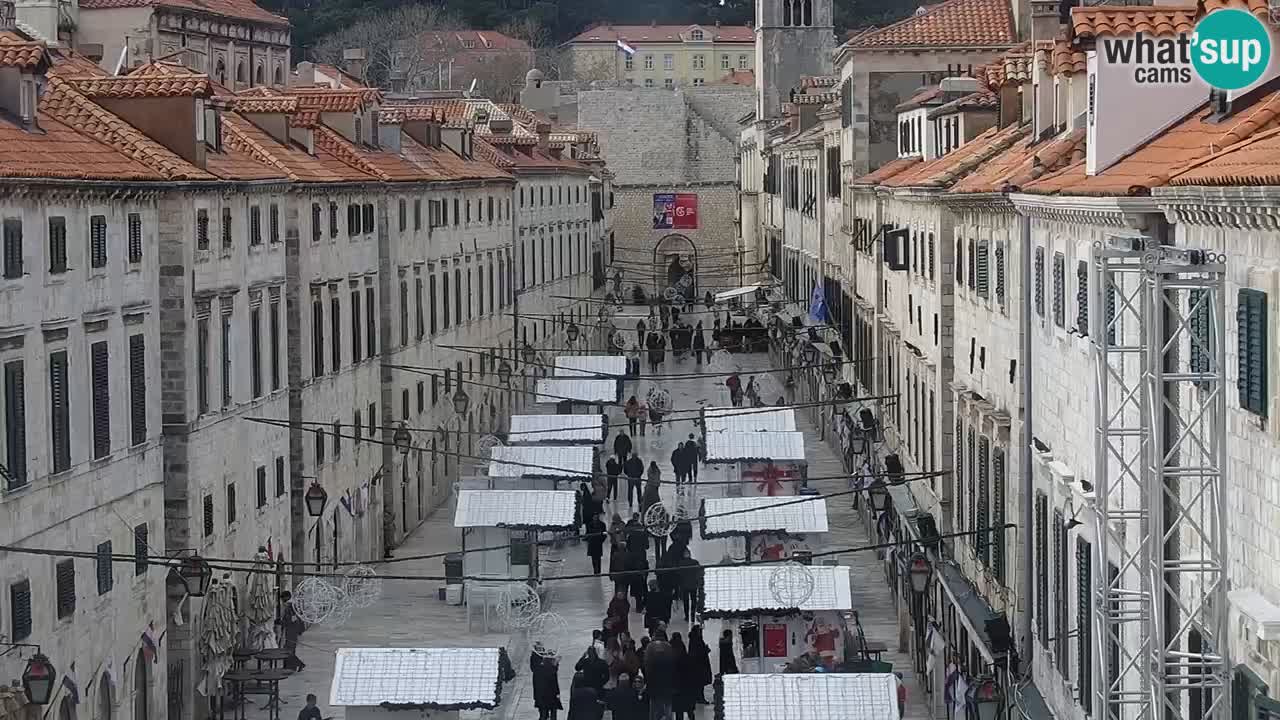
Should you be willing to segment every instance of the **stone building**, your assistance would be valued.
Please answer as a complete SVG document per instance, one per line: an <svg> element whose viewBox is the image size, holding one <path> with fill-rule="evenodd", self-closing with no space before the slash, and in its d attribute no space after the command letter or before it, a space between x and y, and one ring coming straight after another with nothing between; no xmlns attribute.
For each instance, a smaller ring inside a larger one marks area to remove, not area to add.
<svg viewBox="0 0 1280 720"><path fill-rule="evenodd" d="M756 115L762 119L771 119L780 115L790 92L800 86L802 77L830 76L832 69L832 53L834 46L834 11L832 0L756 0L755 45L756 62L755 81L757 96Z"/></svg>
<svg viewBox="0 0 1280 720"><path fill-rule="evenodd" d="M565 61L578 81L608 80L627 83L640 87L669 89L710 85L736 70L749 70L755 67L754 34L750 26L723 26L718 23L711 25L670 26L657 24L635 26L603 24L587 29L561 46ZM622 49L619 42L635 50L632 54Z"/></svg>

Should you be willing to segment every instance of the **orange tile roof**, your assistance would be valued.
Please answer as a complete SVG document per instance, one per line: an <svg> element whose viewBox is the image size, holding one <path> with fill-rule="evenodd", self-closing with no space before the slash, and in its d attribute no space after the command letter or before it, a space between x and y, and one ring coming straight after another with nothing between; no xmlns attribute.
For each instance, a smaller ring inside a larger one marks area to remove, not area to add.
<svg viewBox="0 0 1280 720"><path fill-rule="evenodd" d="M482 138L476 138L474 147L477 156L498 168L509 168L514 167L514 162L486 140Z"/></svg>
<svg viewBox="0 0 1280 720"><path fill-rule="evenodd" d="M1266 21L1268 17L1267 0L1201 0L1199 7L1136 6L1109 6L1073 7L1071 13L1072 36L1077 39L1089 39L1104 35L1121 36L1142 32L1146 35L1163 36L1192 32L1196 21L1205 14L1220 9L1242 9Z"/></svg>
<svg viewBox="0 0 1280 720"><path fill-rule="evenodd" d="M315 63L314 69L329 77L333 78L338 84L338 88L364 88L368 86L359 78L334 65L318 63Z"/></svg>
<svg viewBox="0 0 1280 720"><path fill-rule="evenodd" d="M356 145L331 128L322 125L315 129L315 144L318 149L322 149L353 168L383 181L396 182L411 182L425 179L420 169L400 156L392 153Z"/></svg>
<svg viewBox="0 0 1280 720"><path fill-rule="evenodd" d="M0 67L17 67L27 69L34 68L47 61L47 50L44 43L28 41L13 33L7 32L0 32Z"/></svg>
<svg viewBox="0 0 1280 720"><path fill-rule="evenodd" d="M907 172L901 173L885 180L880 184L891 187L923 187L946 188L1012 146L1027 133L1026 128L1012 125L1004 129L990 128L959 148L939 158L923 163Z"/></svg>
<svg viewBox="0 0 1280 720"><path fill-rule="evenodd" d="M929 111L928 117L932 118L968 110L996 110L999 106L999 99L995 92L988 90L981 90L950 101Z"/></svg>
<svg viewBox="0 0 1280 720"><path fill-rule="evenodd" d="M1087 71L1087 57L1084 51L1077 48L1062 38L1054 41L1050 62L1050 69L1053 75L1068 75Z"/></svg>
<svg viewBox="0 0 1280 720"><path fill-rule="evenodd" d="M292 180L303 182L354 182L371 181L375 179L372 175L355 169L330 154L317 145L315 155L310 155L302 148L281 143L249 121L234 114L223 115L224 144L231 146L261 162L278 169Z"/></svg>
<svg viewBox="0 0 1280 720"><path fill-rule="evenodd" d="M119 118L96 104L78 92L73 84L56 76L48 78L45 92L40 101L41 109L71 127L119 150L129 157L157 170L165 179L178 180L211 179L211 175L195 167Z"/></svg>
<svg viewBox="0 0 1280 720"><path fill-rule="evenodd" d="M280 26L289 26L289 21L285 18L271 13L258 6L251 0L80 0L79 7L83 10L92 10L143 7L160 7L201 13Z"/></svg>
<svg viewBox="0 0 1280 720"><path fill-rule="evenodd" d="M986 193L1015 191L1023 185L1085 157L1085 130L1076 130L1045 142L1038 142L1032 137L1024 138L959 181L950 189L950 193Z"/></svg>
<svg viewBox="0 0 1280 720"><path fill-rule="evenodd" d="M513 177L499 167L507 166L489 159L496 151L481 138L476 138L474 146L478 160L463 159L447 147L435 148L425 147L406 134L402 134L402 148L405 158L419 168L429 179L450 180L509 180Z"/></svg>
<svg viewBox="0 0 1280 720"><path fill-rule="evenodd" d="M183 96L206 97L213 91L209 76L167 63L152 63L138 67L125 76L71 77L65 78L74 84L79 92L87 97L127 98L132 97L178 97Z"/></svg>
<svg viewBox="0 0 1280 720"><path fill-rule="evenodd" d="M605 43L614 44L619 38L631 44L648 42L655 43L681 42L681 35L692 30L695 25L599 25L582 32L570 40L565 44L582 43ZM697 25L705 34L707 40L717 42L754 42L755 35L753 27L741 25L726 25L721 27Z"/></svg>
<svg viewBox="0 0 1280 720"><path fill-rule="evenodd" d="M885 49L905 47L1000 47L1014 45L1017 41L1010 4L1007 0L945 0L901 21L855 36L845 46L856 49Z"/></svg>
<svg viewBox="0 0 1280 720"><path fill-rule="evenodd" d="M298 101L296 97L285 96L267 97L254 97L232 96L219 98L227 101L229 107L239 113L293 113L298 111Z"/></svg>
<svg viewBox="0 0 1280 720"><path fill-rule="evenodd" d="M918 91L906 101L896 106L894 111L901 112L916 109L928 103L938 100L942 96L943 92L940 85L936 84L929 87L924 88Z"/></svg>
<svg viewBox="0 0 1280 720"><path fill-rule="evenodd" d="M736 70L731 71L719 80L719 84L730 84L746 86L754 86L755 82L754 72L751 70Z"/></svg>
<svg viewBox="0 0 1280 720"><path fill-rule="evenodd" d="M1233 146L1259 132L1280 126L1280 90L1263 97L1251 106L1240 111L1239 115L1220 122L1210 121L1213 112L1207 103L1146 144L1102 172L1092 176L1085 175L1085 163L1081 161L1024 186L1025 192L1074 195L1146 195L1151 188L1164 185L1185 169L1208 157L1214 150Z"/></svg>
<svg viewBox="0 0 1280 720"><path fill-rule="evenodd" d="M63 77L99 77L110 75L92 60L77 52L64 48L57 48L50 51L54 59L53 66L47 70L47 75L57 75Z"/></svg>
<svg viewBox="0 0 1280 720"><path fill-rule="evenodd" d="M1177 186L1247 186L1280 185L1280 128L1272 128L1247 139L1192 165L1171 179L1169 184Z"/></svg>
<svg viewBox="0 0 1280 720"><path fill-rule="evenodd" d="M908 170L921 162L920 157L909 157L905 158L898 158L863 176L852 180L850 185L878 185L884 181Z"/></svg>
<svg viewBox="0 0 1280 720"><path fill-rule="evenodd" d="M375 89L298 88L289 90L288 94L298 98L299 109L323 112L359 112L367 105L381 102L381 93Z"/></svg>
<svg viewBox="0 0 1280 720"><path fill-rule="evenodd" d="M42 111L37 118L42 133L31 133L0 116L0 178L46 178L53 179L135 181L164 179L162 175L136 160L106 144L59 121Z"/></svg>

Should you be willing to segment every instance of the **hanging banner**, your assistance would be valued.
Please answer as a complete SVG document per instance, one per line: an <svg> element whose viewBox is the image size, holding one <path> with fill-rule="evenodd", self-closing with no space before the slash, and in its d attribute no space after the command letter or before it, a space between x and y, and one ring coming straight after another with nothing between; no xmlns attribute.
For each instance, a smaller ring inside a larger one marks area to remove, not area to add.
<svg viewBox="0 0 1280 720"><path fill-rule="evenodd" d="M654 195L654 211L653 230L690 229L697 229L698 225L697 211L698 201L698 195L691 193L662 193Z"/></svg>
<svg viewBox="0 0 1280 720"><path fill-rule="evenodd" d="M779 657L784 658L788 656L788 629L786 624L767 624L763 625L764 645L764 657Z"/></svg>

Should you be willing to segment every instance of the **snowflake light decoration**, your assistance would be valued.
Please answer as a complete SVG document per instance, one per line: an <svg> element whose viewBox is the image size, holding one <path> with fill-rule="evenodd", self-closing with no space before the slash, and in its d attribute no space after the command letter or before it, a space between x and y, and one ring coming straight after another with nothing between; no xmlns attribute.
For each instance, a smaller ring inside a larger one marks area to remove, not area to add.
<svg viewBox="0 0 1280 720"><path fill-rule="evenodd" d="M504 446L502 442L496 435L487 434L480 437L476 446L476 456L482 458L489 458L493 449Z"/></svg>
<svg viewBox="0 0 1280 720"><path fill-rule="evenodd" d="M669 413L672 409L672 399L668 390L656 388L651 388L646 398L648 404L650 408L660 413Z"/></svg>
<svg viewBox="0 0 1280 720"><path fill-rule="evenodd" d="M677 522L677 518L661 501L653 505L644 513L643 520L644 527L653 537L665 537L671 534Z"/></svg>
<svg viewBox="0 0 1280 720"><path fill-rule="evenodd" d="M372 567L365 565L357 565L347 570L342 587L350 605L356 608L366 608L372 606L382 594L382 581L377 576L376 572Z"/></svg>
<svg viewBox="0 0 1280 720"><path fill-rule="evenodd" d="M511 627L529 627L541 613L541 600L536 591L528 585L523 583L511 583L502 589L499 599L498 608L499 613Z"/></svg>
<svg viewBox="0 0 1280 720"><path fill-rule="evenodd" d="M341 589L323 578L315 577L307 577L294 589L291 602L299 618L312 625L324 622L347 602L345 595Z"/></svg>
<svg viewBox="0 0 1280 720"><path fill-rule="evenodd" d="M771 574L769 580L769 589L781 607L790 608L799 607L811 597L815 586L815 579L809 567L797 562L793 561L779 564Z"/></svg>
<svg viewBox="0 0 1280 720"><path fill-rule="evenodd" d="M559 647L560 641L568 631L568 625L563 617L553 612L544 612L537 615L528 628L529 643L534 653L545 658L557 657L559 653Z"/></svg>

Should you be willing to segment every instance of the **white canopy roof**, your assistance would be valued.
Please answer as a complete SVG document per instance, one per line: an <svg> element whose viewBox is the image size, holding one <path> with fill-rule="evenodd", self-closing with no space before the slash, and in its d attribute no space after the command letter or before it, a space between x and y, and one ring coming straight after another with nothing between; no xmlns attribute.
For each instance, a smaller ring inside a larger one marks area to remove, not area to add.
<svg viewBox="0 0 1280 720"><path fill-rule="evenodd" d="M769 460L782 463L793 462L802 462L806 459L803 432L725 432L707 433L707 462L733 462L751 460Z"/></svg>
<svg viewBox="0 0 1280 720"><path fill-rule="evenodd" d="M603 415L559 414L547 415L512 415L509 442L513 444L528 444L561 442L574 443L599 443L604 441L606 430L605 425L606 419Z"/></svg>
<svg viewBox="0 0 1280 720"><path fill-rule="evenodd" d="M731 567L708 567L705 571L705 611L713 616L759 613L767 614L773 610L796 610L795 606L789 607L777 598L771 588L771 579L781 566L777 563ZM800 611L817 611L824 610L843 611L852 609L850 581L850 569L845 566L805 566L812 575L814 582L812 593L797 606Z"/></svg>
<svg viewBox="0 0 1280 720"><path fill-rule="evenodd" d="M716 293L713 299L717 302L723 302L728 300L753 294L759 289L766 286L764 283L754 283L749 285Z"/></svg>
<svg viewBox="0 0 1280 720"><path fill-rule="evenodd" d="M898 720L897 697L897 679L892 673L809 673L763 674L740 673L725 675L723 696L724 720Z"/></svg>
<svg viewBox="0 0 1280 720"><path fill-rule="evenodd" d="M707 498L704 502L703 534L708 537L782 531L791 534L824 533L829 531L827 506L824 498L818 496L808 497L784 496L775 497L757 496L744 497Z"/></svg>
<svg viewBox="0 0 1280 720"><path fill-rule="evenodd" d="M575 525L576 516L576 493L570 490L459 490L457 497L454 524L455 528L484 527L565 528Z"/></svg>
<svg viewBox="0 0 1280 720"><path fill-rule="evenodd" d="M555 374L559 377L580 377L599 378L603 376L623 377L626 373L626 357L619 355L581 355L577 356L560 356L555 359Z"/></svg>
<svg viewBox="0 0 1280 720"><path fill-rule="evenodd" d="M797 431L794 409L784 408L768 410L762 408L708 407L703 410L707 433L719 432Z"/></svg>
<svg viewBox="0 0 1280 720"><path fill-rule="evenodd" d="M488 477L545 477L589 479L592 473L592 448L584 446L551 446L530 445L526 446L503 446L492 448Z"/></svg>
<svg viewBox="0 0 1280 720"><path fill-rule="evenodd" d="M377 706L384 702L396 704L421 704L440 709L481 708L492 709L498 704L499 654L497 648L342 648L337 651L329 704L336 707Z"/></svg>
<svg viewBox="0 0 1280 720"><path fill-rule="evenodd" d="M540 404L554 404L567 400L583 403L599 404L614 403L618 402L619 390L618 381L613 379L569 378L546 378L538 381L536 387L536 402Z"/></svg>

